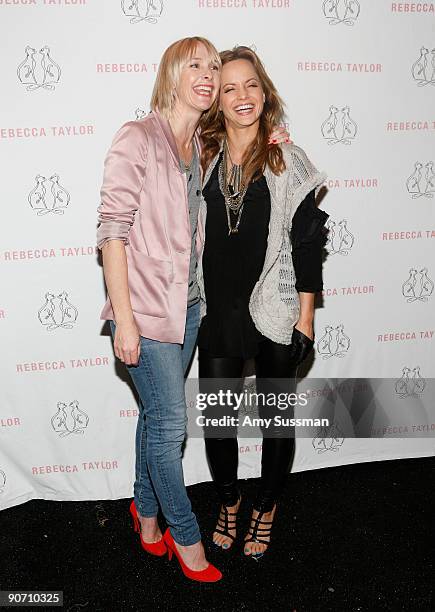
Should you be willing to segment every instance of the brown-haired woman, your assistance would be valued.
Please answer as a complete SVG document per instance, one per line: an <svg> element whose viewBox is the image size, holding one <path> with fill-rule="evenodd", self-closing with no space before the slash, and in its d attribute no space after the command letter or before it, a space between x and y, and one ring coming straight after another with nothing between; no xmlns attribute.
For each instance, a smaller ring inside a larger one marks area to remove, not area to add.
<svg viewBox="0 0 435 612"><path fill-rule="evenodd" d="M313 348L314 295L322 289L322 250L324 238L322 229L328 215L315 206L315 195L327 176L317 171L301 148L294 145L268 145L268 133L283 120L283 103L256 53L245 46L220 53L222 63L220 93L215 109L202 124L204 181L203 192L207 210L204 248L198 268L203 317L198 335L200 391L235 390L247 359L255 358L257 392L293 391L297 367ZM281 492L294 452L294 434L291 429L276 426L268 427L262 422L263 443L260 486L254 503L250 528L245 537L245 554L257 560L263 555L268 545L278 496ZM222 504L213 540L219 547L229 548L236 536L236 518L241 499L237 481L238 446L236 428L231 426L223 430L206 430L205 441L208 460ZM274 415L271 407L259 404L260 417L265 419ZM205 412L211 414L210 405Z"/></svg>

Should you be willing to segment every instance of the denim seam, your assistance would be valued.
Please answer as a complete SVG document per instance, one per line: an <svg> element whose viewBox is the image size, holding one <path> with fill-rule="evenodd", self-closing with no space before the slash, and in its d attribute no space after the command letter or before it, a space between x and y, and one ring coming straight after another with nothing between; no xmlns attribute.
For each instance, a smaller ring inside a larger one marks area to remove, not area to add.
<svg viewBox="0 0 435 612"><path fill-rule="evenodd" d="M150 382L150 385L152 400L155 404L157 417L157 421L160 422L161 413L158 399L159 395L158 391L156 387L154 378L152 374L152 369L145 353L143 357L144 366L147 372L148 378ZM156 463L163 486L165 490L165 497L172 512L175 513L175 507L169 484L164 475L164 470L162 470L159 459L157 457ZM158 444L162 444L162 432L160 427L157 428L158 436ZM148 455L148 439L147 441L147 457Z"/></svg>
<svg viewBox="0 0 435 612"><path fill-rule="evenodd" d="M142 419L141 433L139 443L139 480L138 478L139 486L139 492L137 508L141 516L150 518L158 515L158 503L155 497L147 464L146 457L146 453L147 435L145 419L145 409L142 400L139 401L142 407L142 412L139 406L139 419ZM145 503L142 496L147 481L149 481L149 487L152 491L155 503L155 511L151 513L144 511ZM144 475L143 470L144 466L148 474L146 478ZM143 459L145 453L145 467L144 464ZM142 354L139 359L142 360Z"/></svg>

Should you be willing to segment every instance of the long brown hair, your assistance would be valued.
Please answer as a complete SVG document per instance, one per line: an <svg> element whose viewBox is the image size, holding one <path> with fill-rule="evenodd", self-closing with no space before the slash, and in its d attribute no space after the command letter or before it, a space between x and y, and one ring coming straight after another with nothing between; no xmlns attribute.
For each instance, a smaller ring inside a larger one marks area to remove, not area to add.
<svg viewBox="0 0 435 612"><path fill-rule="evenodd" d="M284 114L284 104L257 54L247 46L237 46L231 50L227 50L220 53L222 66L232 61L242 59L249 61L253 66L259 78L265 97L264 107L259 122L259 129L256 137L245 153L243 161L249 160L243 170L243 180L245 184L257 179L262 175L267 164L275 175L282 173L286 168L281 147L277 145L268 145L268 139L273 129L282 121ZM202 164L205 171L213 158L219 151L225 132L225 121L223 113L219 111L219 100L216 100L209 112L201 120L201 138L203 143L202 156Z"/></svg>

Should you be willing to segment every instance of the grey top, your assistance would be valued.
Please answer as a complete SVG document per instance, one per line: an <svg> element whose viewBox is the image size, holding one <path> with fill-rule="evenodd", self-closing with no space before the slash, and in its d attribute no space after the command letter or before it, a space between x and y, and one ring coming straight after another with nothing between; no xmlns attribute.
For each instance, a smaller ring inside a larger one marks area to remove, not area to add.
<svg viewBox="0 0 435 612"><path fill-rule="evenodd" d="M180 159L180 167L186 174L188 201L189 215L191 231L191 251L189 271L188 292L187 303L189 307L199 301L199 291L196 274L197 263L196 242L196 238L198 217L201 195L201 180L198 153L195 146L193 146L193 155L189 170L186 169L184 164Z"/></svg>

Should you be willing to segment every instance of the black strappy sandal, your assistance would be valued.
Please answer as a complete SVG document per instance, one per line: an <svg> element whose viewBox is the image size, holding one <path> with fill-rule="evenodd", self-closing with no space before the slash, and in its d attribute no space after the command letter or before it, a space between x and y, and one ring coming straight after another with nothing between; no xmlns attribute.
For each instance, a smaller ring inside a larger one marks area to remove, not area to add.
<svg viewBox="0 0 435 612"><path fill-rule="evenodd" d="M229 538L234 542L236 537L229 533L228 529L235 529L236 519L230 520L229 517L232 516L237 516L238 512L229 512L224 504L222 504L220 510L216 528L215 527L214 532L225 536ZM224 550L230 549L232 545L225 548L218 544L213 541L213 544L217 547ZM240 508L241 497L240 496L236 504L239 503L239 510ZM234 524L234 527L230 526Z"/></svg>
<svg viewBox="0 0 435 612"><path fill-rule="evenodd" d="M269 546L270 542L261 538L272 535L271 533L273 521L262 521L261 518L265 513L265 511L260 511L258 515L255 519L251 517L251 523L248 531L249 537L245 540L244 545L249 542L253 542L260 543L264 545ZM248 554L244 553L244 557L250 557L256 561L260 560L266 552L267 548L266 550L260 553L252 553ZM264 528L260 527L260 524L265 525L270 525L270 527L266 527ZM254 527L252 527L252 522L254 522ZM258 532L264 532L259 534Z"/></svg>

